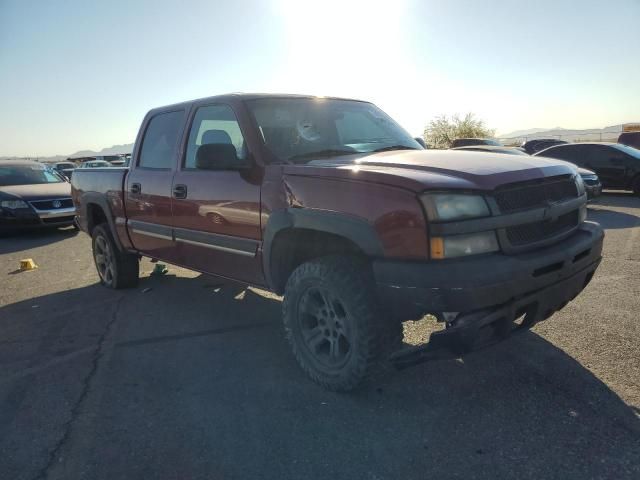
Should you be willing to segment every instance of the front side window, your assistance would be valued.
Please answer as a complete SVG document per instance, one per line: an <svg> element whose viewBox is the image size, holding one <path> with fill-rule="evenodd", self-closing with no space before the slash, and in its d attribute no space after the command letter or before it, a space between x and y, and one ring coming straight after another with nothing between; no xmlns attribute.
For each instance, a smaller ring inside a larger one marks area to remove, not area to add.
<svg viewBox="0 0 640 480"><path fill-rule="evenodd" d="M42 165L37 165L4 166L0 166L0 186L25 185L56 183L63 183L64 180Z"/></svg>
<svg viewBox="0 0 640 480"><path fill-rule="evenodd" d="M226 105L211 105L198 108L193 120L188 141L184 167L188 169L196 169L202 166L197 161L198 150L201 146L211 144L220 144L230 146L229 151L231 163L236 162L239 166L244 164L247 156L245 142L235 115L232 109Z"/></svg>
<svg viewBox="0 0 640 480"><path fill-rule="evenodd" d="M174 112L162 113L155 116L151 119L147 128L143 139L139 162L139 166L146 168L166 169L172 167L177 145L177 141L181 130L184 111L176 111Z"/></svg>
<svg viewBox="0 0 640 480"><path fill-rule="evenodd" d="M354 154L396 149L412 149L421 150L422 148L413 138L385 113L372 104L358 101L301 97L303 98L266 98L247 101L247 105L254 117L267 147L281 161L299 162L303 163L311 160L315 157Z"/></svg>

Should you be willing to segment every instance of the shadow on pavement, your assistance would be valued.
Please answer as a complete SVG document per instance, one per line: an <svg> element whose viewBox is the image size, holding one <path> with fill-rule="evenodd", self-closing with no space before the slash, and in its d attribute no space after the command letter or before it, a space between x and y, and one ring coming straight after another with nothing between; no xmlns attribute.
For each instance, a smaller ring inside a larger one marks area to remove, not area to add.
<svg viewBox="0 0 640 480"><path fill-rule="evenodd" d="M640 217L627 213L601 208L595 208L597 209L590 208L588 214L588 219L597 222L605 229L617 229L632 228L640 225Z"/></svg>
<svg viewBox="0 0 640 480"><path fill-rule="evenodd" d="M631 192L617 191L606 191L599 197L590 202L588 206L607 206L611 207L636 208L640 207L640 198L636 196Z"/></svg>
<svg viewBox="0 0 640 480"><path fill-rule="evenodd" d="M636 215L629 213L611 209L606 207L621 208L635 208L640 207L640 199L630 193L624 192L608 192L588 205L588 219L600 223L604 229L620 229L636 227L640 225L640 217Z"/></svg>
<svg viewBox="0 0 640 480"><path fill-rule="evenodd" d="M18 478L31 468L45 469L49 478L134 478L447 478L632 478L639 469L640 421L636 413L589 370L532 331L458 361L435 361L400 372L389 372L354 394L327 393L306 379L293 360L282 334L279 300L261 292L226 284L206 276L191 279L167 276L144 279L138 289L114 292L95 285L32 299L0 308L0 424L1 478Z"/></svg>
<svg viewBox="0 0 640 480"><path fill-rule="evenodd" d="M47 228L35 230L28 230L7 232L3 232L0 236L0 254L7 254L39 247L64 240L77 235L79 232L72 227L58 229L52 228Z"/></svg>

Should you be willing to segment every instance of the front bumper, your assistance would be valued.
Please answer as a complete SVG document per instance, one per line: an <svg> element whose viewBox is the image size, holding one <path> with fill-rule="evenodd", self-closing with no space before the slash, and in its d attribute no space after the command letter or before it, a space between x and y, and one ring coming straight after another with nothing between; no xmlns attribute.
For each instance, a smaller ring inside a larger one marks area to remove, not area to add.
<svg viewBox="0 0 640 480"><path fill-rule="evenodd" d="M56 227L72 226L77 211L73 208L62 208L50 210L39 210L31 208L18 209L14 210L0 209L0 230L29 229L33 228Z"/></svg>
<svg viewBox="0 0 640 480"><path fill-rule="evenodd" d="M591 279L600 262L604 232L598 224L586 221L572 236L552 246L517 255L492 254L477 257L417 263L374 261L373 268L380 296L400 320L417 319L428 313L448 318L447 329L433 334L427 347L419 347L420 354L413 349L394 356L394 362L400 366L406 363L415 363L416 357L431 356L436 348L457 355L470 351L505 337L514 330L514 321L526 315L520 327L529 328L538 321L546 319L578 295ZM488 339L484 339L487 329L491 334Z"/></svg>

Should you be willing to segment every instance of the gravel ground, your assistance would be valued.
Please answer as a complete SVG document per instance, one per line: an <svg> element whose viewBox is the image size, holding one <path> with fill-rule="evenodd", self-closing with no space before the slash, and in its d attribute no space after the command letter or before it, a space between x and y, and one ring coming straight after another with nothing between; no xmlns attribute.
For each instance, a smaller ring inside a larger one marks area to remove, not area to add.
<svg viewBox="0 0 640 480"><path fill-rule="evenodd" d="M640 281L637 274L640 257L640 199L624 194L607 194L592 206L589 218L601 222L607 231L604 262L586 291L562 311L524 335L459 360L436 361L384 376L363 390L351 395L330 394L309 382L297 368L285 344L280 325L280 300L264 291L242 288L170 265L167 276L149 277L153 265L143 261L143 279L137 289L115 292L99 287L92 262L88 236L68 231L26 234L0 240L0 479L271 478L275 479L324 478L372 479L455 478L576 478L640 478ZM15 273L20 258L32 257L40 267L33 272ZM406 332L420 336L412 325Z"/></svg>

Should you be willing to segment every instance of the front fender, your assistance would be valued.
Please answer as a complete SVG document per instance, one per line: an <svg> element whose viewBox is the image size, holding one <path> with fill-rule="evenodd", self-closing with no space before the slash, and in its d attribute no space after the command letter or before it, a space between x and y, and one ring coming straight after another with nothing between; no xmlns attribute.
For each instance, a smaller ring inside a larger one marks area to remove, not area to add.
<svg viewBox="0 0 640 480"><path fill-rule="evenodd" d="M263 239L263 268L268 285L273 286L274 282L271 273L271 256L274 240L279 232L289 229L302 229L328 233L344 238L350 241L369 257L384 257L384 250L377 233L371 224L360 218L336 212L310 209L290 208L281 210L272 212L265 228Z"/></svg>

